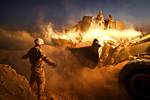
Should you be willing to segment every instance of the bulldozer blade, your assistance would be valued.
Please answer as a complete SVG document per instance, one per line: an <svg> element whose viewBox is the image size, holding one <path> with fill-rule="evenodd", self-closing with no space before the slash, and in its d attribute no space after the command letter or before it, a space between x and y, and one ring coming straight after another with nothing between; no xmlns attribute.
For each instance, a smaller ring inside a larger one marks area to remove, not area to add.
<svg viewBox="0 0 150 100"><path fill-rule="evenodd" d="M88 47L84 47L76 48L69 48L68 46L68 48L76 58L77 58L81 65L89 68L93 68L91 69L95 68L98 63L99 59L98 48L97 50L93 50L96 49L91 46Z"/></svg>

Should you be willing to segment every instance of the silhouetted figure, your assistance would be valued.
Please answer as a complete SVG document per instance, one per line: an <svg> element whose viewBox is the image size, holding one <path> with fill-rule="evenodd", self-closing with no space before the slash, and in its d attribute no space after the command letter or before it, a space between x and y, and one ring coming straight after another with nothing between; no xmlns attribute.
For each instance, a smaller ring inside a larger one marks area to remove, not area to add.
<svg viewBox="0 0 150 100"><path fill-rule="evenodd" d="M110 13L108 17L108 22L107 29L111 29L113 26L113 17Z"/></svg>
<svg viewBox="0 0 150 100"><path fill-rule="evenodd" d="M104 15L102 11L100 11L95 20L96 20L96 23L101 27L99 28L104 29L104 22L105 24L104 19Z"/></svg>

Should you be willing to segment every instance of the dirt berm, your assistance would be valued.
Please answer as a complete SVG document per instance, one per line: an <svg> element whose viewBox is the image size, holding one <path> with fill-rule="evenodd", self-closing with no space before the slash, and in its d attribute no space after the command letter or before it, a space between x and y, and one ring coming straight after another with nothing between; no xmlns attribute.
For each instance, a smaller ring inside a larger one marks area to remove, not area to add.
<svg viewBox="0 0 150 100"><path fill-rule="evenodd" d="M10 67L12 66L1 64L0 65L0 100L36 100L36 99L33 95L29 86L28 82L25 77L18 74L17 74L15 70Z"/></svg>

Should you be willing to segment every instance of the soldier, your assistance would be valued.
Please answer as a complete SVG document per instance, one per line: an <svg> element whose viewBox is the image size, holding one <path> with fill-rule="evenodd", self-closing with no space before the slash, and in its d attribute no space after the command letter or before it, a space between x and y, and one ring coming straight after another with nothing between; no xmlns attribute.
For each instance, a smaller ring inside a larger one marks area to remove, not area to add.
<svg viewBox="0 0 150 100"><path fill-rule="evenodd" d="M104 20L104 16L102 11L100 11L95 20L96 20L96 21L102 30L103 28L104 30L104 22L105 24Z"/></svg>
<svg viewBox="0 0 150 100"><path fill-rule="evenodd" d="M44 55L42 50L41 48L44 43L44 42L41 38L37 38L36 40L35 38L34 44L35 42L35 46L30 49L27 54L22 57L22 59L30 58L29 59L29 60L32 66L31 67L31 73L32 71L30 78L29 84L30 84L31 89L33 89L35 81L37 83L38 89L38 99L45 97L43 96L44 92L45 84L45 73L43 63L44 61L50 65L55 66L57 65L53 62L53 61L46 57L46 55Z"/></svg>
<svg viewBox="0 0 150 100"><path fill-rule="evenodd" d="M109 13L108 22L107 29L111 29L113 26L113 16L110 14Z"/></svg>
<svg viewBox="0 0 150 100"><path fill-rule="evenodd" d="M92 45L92 47L95 47L98 48L102 46L100 45L98 40L96 39L94 39Z"/></svg>

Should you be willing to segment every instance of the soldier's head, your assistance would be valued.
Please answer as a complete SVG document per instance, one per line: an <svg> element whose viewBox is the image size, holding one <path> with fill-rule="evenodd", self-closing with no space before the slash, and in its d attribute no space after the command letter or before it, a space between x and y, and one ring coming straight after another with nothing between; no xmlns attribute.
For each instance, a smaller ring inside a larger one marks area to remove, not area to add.
<svg viewBox="0 0 150 100"><path fill-rule="evenodd" d="M100 9L99 14L103 14L103 11L101 10Z"/></svg>
<svg viewBox="0 0 150 100"><path fill-rule="evenodd" d="M101 46L96 38L95 40L94 38L92 45L92 46L100 48L98 47L102 47Z"/></svg>
<svg viewBox="0 0 150 100"><path fill-rule="evenodd" d="M44 43L43 39L39 38L36 38L34 41L35 45L38 46L45 44Z"/></svg>
<svg viewBox="0 0 150 100"><path fill-rule="evenodd" d="M113 17L112 14L108 14L110 15L107 17L112 18Z"/></svg>

